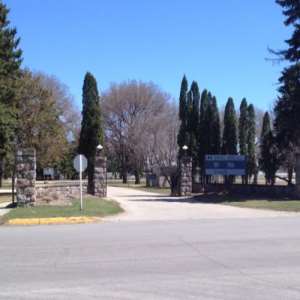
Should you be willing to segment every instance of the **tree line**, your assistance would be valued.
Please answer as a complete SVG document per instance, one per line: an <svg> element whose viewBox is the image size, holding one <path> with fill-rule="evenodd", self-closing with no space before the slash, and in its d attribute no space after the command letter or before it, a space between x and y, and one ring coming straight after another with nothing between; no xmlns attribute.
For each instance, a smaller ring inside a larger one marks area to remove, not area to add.
<svg viewBox="0 0 300 300"><path fill-rule="evenodd" d="M300 104L299 29L300 5L298 0L277 0L286 17L285 24L293 28L292 37L287 40L288 48L282 51L271 51L279 56L279 60L285 60L290 63L283 71L279 81L279 96L272 113L266 112L261 119L258 110L243 98L237 113L232 97L228 99L224 110L219 111L216 97L208 89L200 92L197 82L193 81L190 88L185 75L182 79L179 100L179 109L173 98L154 84L131 80L112 85L100 96L95 78L89 71L85 76L83 86L83 103L82 118L66 86L56 78L40 72L35 72L21 67L23 55L19 45L20 40L15 28L11 26L8 17L9 9L0 1L0 177L14 175L14 155L17 147L33 147L37 149L37 170L40 177L44 167L53 166L68 178L74 178L75 174L72 164L72 160L76 153L81 152L89 158L88 177L92 183L93 158L98 144L104 144L110 170L121 175L123 182L127 182L127 173L133 173L138 184L142 173L152 171L156 168L163 169L172 168L184 153L183 146L188 145L187 154L192 156L194 161L193 172L200 170L201 180L211 180L204 177L204 154L239 154L247 156L247 175L242 178L244 183L256 182L259 169L264 172L267 184L274 184L277 170L281 167L287 170L288 176L286 181L291 184L296 162L296 154L300 144ZM261 128L257 129L259 123L262 123Z"/></svg>
<svg viewBox="0 0 300 300"><path fill-rule="evenodd" d="M37 170L38 176L42 176L44 167L53 166L63 174L74 175L74 171L70 164L70 158L76 150L77 144L76 140L80 129L80 115L69 92L67 87L56 78L41 72L33 72L28 69L22 68L23 53L19 46L20 39L17 35L17 30L12 27L8 18L9 10L3 2L0 2L0 186L2 183L2 177L12 177L14 174L14 158L17 148L28 147L35 147L37 155Z"/></svg>
<svg viewBox="0 0 300 300"><path fill-rule="evenodd" d="M184 144L189 147L185 152L193 158L193 172L196 173L197 167L200 168L201 180L210 180L205 175L205 155L210 154L239 154L247 156L247 161L246 176L242 179L245 183L253 177L255 182L257 173L256 140L256 119L254 105L248 104L245 98L241 101L239 117L237 115L233 99L229 97L225 107L223 122L221 129L221 121L216 97L209 91L205 89L200 93L197 82L193 81L189 89L186 76L184 74L181 85L179 100L179 112L180 126L177 140L179 149L179 159L185 154L183 148Z"/></svg>

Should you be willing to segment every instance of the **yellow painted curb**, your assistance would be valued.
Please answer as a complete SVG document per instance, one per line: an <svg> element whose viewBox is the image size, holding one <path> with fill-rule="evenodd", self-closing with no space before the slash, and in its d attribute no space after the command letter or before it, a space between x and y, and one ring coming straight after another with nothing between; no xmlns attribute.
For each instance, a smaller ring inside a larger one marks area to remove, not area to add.
<svg viewBox="0 0 300 300"><path fill-rule="evenodd" d="M100 221L100 217L88 217L83 216L79 217L63 217L43 218L17 218L7 221L7 224L12 225L38 225L43 224L41 225L60 224L72 224L87 223L91 223L95 222Z"/></svg>

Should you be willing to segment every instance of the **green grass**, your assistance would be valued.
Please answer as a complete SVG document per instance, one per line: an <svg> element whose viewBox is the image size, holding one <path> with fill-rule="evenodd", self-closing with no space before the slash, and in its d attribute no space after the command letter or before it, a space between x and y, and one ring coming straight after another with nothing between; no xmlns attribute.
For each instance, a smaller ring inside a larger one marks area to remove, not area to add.
<svg viewBox="0 0 300 300"><path fill-rule="evenodd" d="M111 200L107 200L94 197L86 197L84 200L84 207L83 211L80 211L80 200L74 200L71 206L46 206L24 207L19 207L11 209L10 212L3 216L3 221L16 218L38 218L61 217L88 216L95 216L102 217L119 213L123 211L123 210L117 202Z"/></svg>
<svg viewBox="0 0 300 300"><path fill-rule="evenodd" d="M0 195L0 203L8 202L12 202L12 196L10 195Z"/></svg>
<svg viewBox="0 0 300 300"><path fill-rule="evenodd" d="M248 196L244 196L231 194L221 193L218 194L214 193L209 194L205 194L199 195L195 197L195 201L205 203L212 203L221 204L245 208L266 209L280 211L296 212L300 212L300 200L269 198L271 199L262 198L260 199Z"/></svg>
<svg viewBox="0 0 300 300"><path fill-rule="evenodd" d="M4 190L8 189L11 189L12 187L12 185L11 180L3 180L2 183L2 187L0 189L6 189Z"/></svg>
<svg viewBox="0 0 300 300"><path fill-rule="evenodd" d="M119 187L130 188L140 190L142 191L156 193L166 195L170 195L171 191L170 188L164 188L150 187L146 187L146 183L144 182L143 182L140 184L135 184L134 181L130 181L126 184L124 184L119 180L109 180L108 183L109 186L115 187Z"/></svg>
<svg viewBox="0 0 300 300"><path fill-rule="evenodd" d="M300 212L300 200L246 200L244 201L233 201L225 203L223 203L229 205L233 206L249 208L262 209L267 209L279 211L298 212Z"/></svg>

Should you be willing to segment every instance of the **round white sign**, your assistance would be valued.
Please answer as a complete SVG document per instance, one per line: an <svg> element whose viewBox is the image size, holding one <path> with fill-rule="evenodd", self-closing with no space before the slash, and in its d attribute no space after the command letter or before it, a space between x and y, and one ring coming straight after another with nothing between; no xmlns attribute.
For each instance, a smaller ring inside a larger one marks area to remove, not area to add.
<svg viewBox="0 0 300 300"><path fill-rule="evenodd" d="M86 170L87 166L87 159L84 155L80 154L79 154L74 158L73 163L73 165L77 172L84 172ZM80 160L81 162L81 171L80 168Z"/></svg>

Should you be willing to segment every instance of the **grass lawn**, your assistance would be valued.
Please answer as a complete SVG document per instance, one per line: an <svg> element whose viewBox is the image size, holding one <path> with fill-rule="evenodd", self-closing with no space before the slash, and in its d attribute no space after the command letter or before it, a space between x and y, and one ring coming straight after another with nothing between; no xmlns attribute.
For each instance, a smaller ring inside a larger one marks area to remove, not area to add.
<svg viewBox="0 0 300 300"><path fill-rule="evenodd" d="M245 208L265 209L281 211L296 212L300 212L300 200L286 199L264 199L266 198L259 199L253 197L229 194L220 194L213 193L209 194L202 194L195 197L196 202L209 203L214 203L235 206Z"/></svg>
<svg viewBox="0 0 300 300"><path fill-rule="evenodd" d="M133 183L135 182L131 181L126 184L123 184L121 181L109 180L108 183L109 186L115 187L119 187L130 188L140 190L142 191L156 193L166 195L170 195L171 191L170 188L162 188L150 187L146 187L146 183L136 184Z"/></svg>
<svg viewBox="0 0 300 300"><path fill-rule="evenodd" d="M80 200L74 200L71 206L46 206L24 207L19 207L11 209L10 212L3 216L2 218L4 222L10 219L19 218L39 218L62 217L91 216L96 217L102 217L119 213L123 211L123 210L117 202L111 200L107 200L94 197L86 197L84 200L84 207L83 211L80 211Z"/></svg>
<svg viewBox="0 0 300 300"><path fill-rule="evenodd" d="M225 204L233 206L250 208L263 209L267 209L281 211L296 212L300 212L300 200L279 200L273 199L275 200L255 200L235 201L223 203Z"/></svg>
<svg viewBox="0 0 300 300"><path fill-rule="evenodd" d="M12 196L10 195L0 195L0 203L8 202L12 202Z"/></svg>
<svg viewBox="0 0 300 300"><path fill-rule="evenodd" d="M4 190L8 189L11 189L12 187L12 185L11 180L3 180L2 183L2 187L0 189L6 189Z"/></svg>

